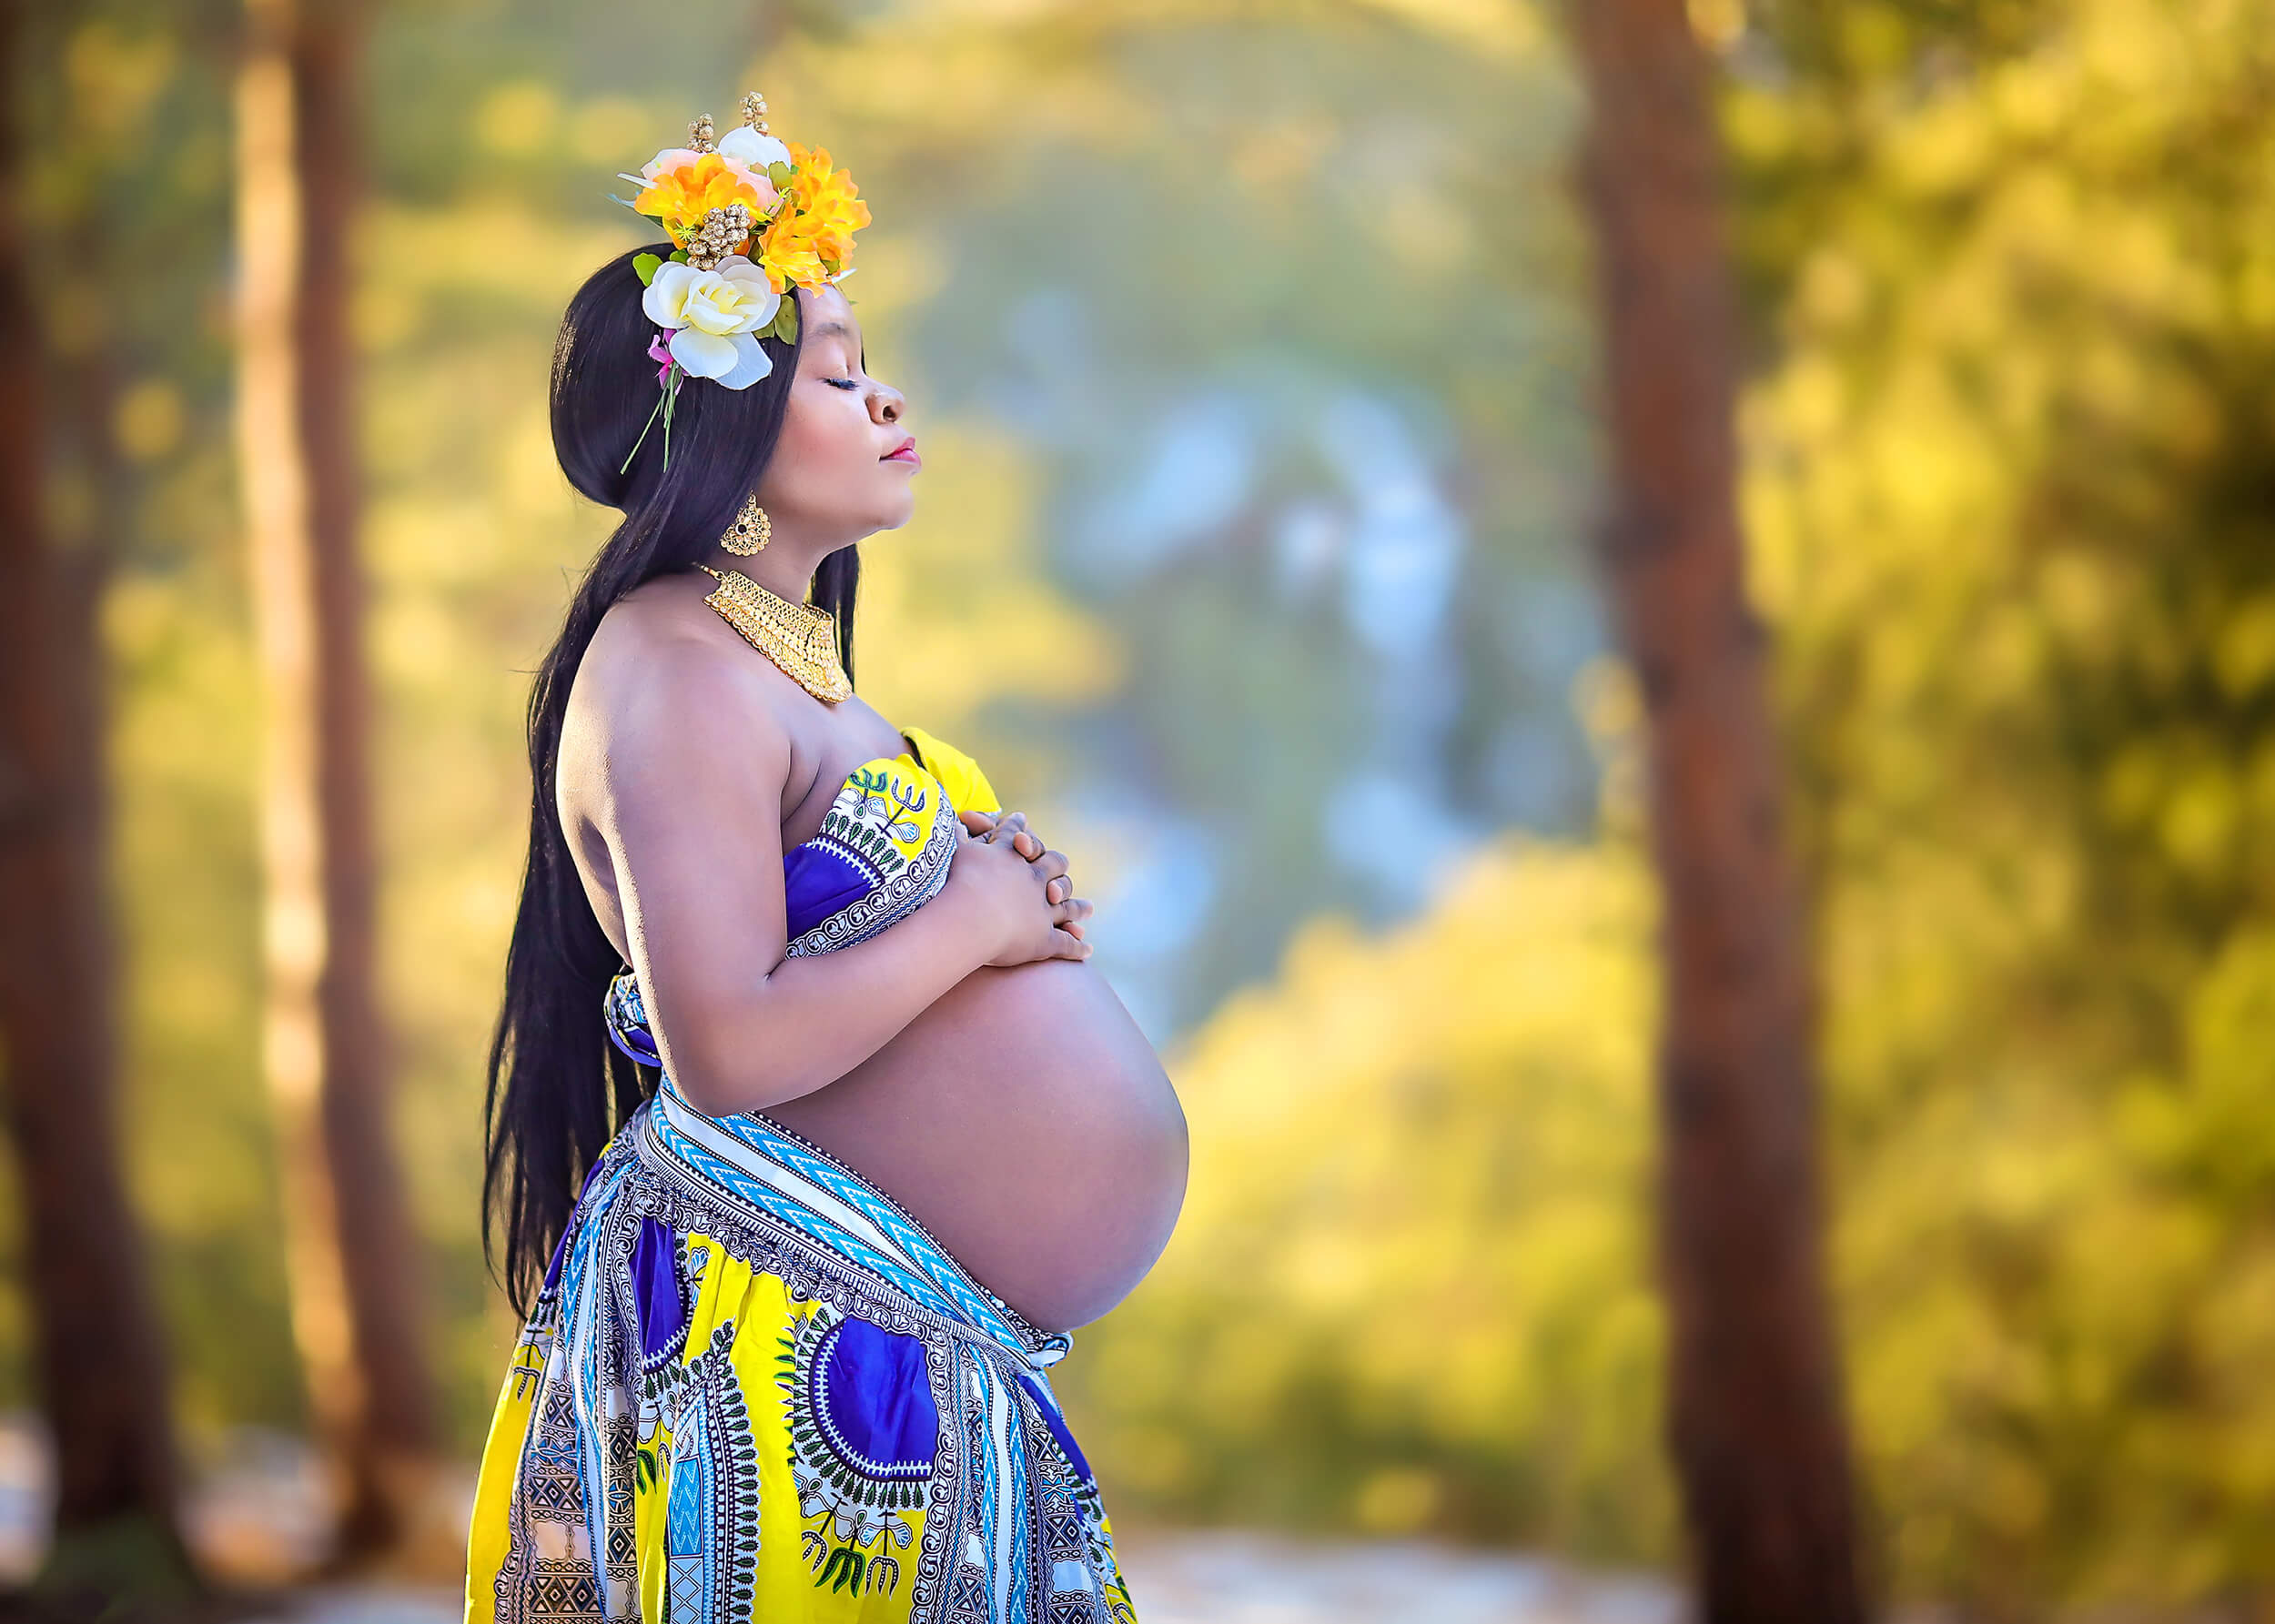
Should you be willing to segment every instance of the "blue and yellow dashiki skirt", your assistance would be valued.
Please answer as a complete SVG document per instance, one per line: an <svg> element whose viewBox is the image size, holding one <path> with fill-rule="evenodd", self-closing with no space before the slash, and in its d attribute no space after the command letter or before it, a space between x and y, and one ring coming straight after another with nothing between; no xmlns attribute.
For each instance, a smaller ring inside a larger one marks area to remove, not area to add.
<svg viewBox="0 0 2275 1624"><path fill-rule="evenodd" d="M470 1540L467 1624L641 1620L644 1624L1135 1624L1097 1486L1046 1377L1070 1338L1032 1327L976 1280L895 1202L815 1146L755 1113L712 1119L693 1109L666 1075L592 1166L511 1358L481 1464ZM875 758L850 773L818 837L790 853L793 952L824 952L886 927L936 893L955 847L956 802L1001 810L971 758L910 729L925 757ZM628 971L609 991L611 1033L636 1060L658 1063L636 983Z"/></svg>

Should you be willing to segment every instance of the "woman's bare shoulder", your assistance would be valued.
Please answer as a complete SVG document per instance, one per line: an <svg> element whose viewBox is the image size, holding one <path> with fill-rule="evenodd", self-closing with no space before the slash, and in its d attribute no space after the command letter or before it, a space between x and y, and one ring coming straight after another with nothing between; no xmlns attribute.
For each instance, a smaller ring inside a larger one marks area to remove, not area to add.
<svg viewBox="0 0 2275 1624"><path fill-rule="evenodd" d="M609 779L645 780L677 764L723 750L786 782L791 739L768 678L780 675L751 651L685 582L663 577L634 590L606 610L579 666L564 716L563 761L574 752Z"/></svg>

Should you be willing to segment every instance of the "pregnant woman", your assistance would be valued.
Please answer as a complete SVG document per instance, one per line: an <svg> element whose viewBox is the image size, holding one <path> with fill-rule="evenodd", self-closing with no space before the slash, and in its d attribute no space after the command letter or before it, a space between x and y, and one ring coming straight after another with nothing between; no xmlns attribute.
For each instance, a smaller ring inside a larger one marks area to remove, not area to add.
<svg viewBox="0 0 2275 1624"><path fill-rule="evenodd" d="M554 356L551 411L557 454L575 489L624 515L581 582L532 692L532 837L490 1069L486 1204L522 1329L482 1460L470 1543L467 1619L775 1624L825 1620L1134 1620L1097 1487L1047 1379L1076 1327L1119 1302L1165 1246L1185 1190L1185 1121L1153 1050L1095 969L1067 860L1005 809L970 755L864 705L850 682L858 540L909 519L918 459L899 393L868 374L855 315L837 286L868 210L826 153L775 140L756 96L723 138L705 117L630 181L670 239L603 266L573 297Z"/></svg>

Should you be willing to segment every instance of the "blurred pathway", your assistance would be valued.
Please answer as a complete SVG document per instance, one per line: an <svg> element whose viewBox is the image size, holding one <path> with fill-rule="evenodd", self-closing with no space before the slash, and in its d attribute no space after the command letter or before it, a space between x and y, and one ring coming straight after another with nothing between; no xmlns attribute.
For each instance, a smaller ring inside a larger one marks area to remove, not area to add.
<svg viewBox="0 0 2275 1624"><path fill-rule="evenodd" d="M1583 1577L1551 1561L1520 1555L1458 1550L1419 1542L1360 1541L1312 1544L1274 1536L1227 1531L1160 1532L1122 1540L1125 1570L1144 1624L1674 1624L1681 1614L1673 1589L1653 1579Z"/></svg>

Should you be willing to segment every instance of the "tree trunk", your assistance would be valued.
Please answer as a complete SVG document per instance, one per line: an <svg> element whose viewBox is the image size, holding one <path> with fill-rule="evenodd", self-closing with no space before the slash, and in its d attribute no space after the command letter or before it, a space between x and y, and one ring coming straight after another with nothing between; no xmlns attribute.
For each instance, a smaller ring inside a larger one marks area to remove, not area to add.
<svg viewBox="0 0 2275 1624"><path fill-rule="evenodd" d="M376 867L368 772L369 697L362 646L352 348L348 328L349 228L356 204L355 6L248 0L248 39L238 85L240 298L238 437L265 692L262 838L267 893L265 1062L282 1149L293 1325L318 1424L336 1457L343 1496L338 1560L350 1565L389 1551L410 1530L435 1458L431 1400L420 1345L417 1249L392 1145L388 1044L376 997Z"/></svg>
<svg viewBox="0 0 2275 1624"><path fill-rule="evenodd" d="M1814 999L1801 896L1782 830L1782 778L1764 686L1764 629L1745 598L1734 483L1734 308L1719 219L1719 165L1704 65L1680 0L1578 0L1569 8L1593 106L1582 175L1597 232L1612 480L1602 551L1616 622L1645 699L1652 841L1663 888L1667 996L1657 1061L1661 1126L1659 1256L1672 1320L1670 1442L1684 1498L1704 1624L1844 1624L1865 1617L1840 1381L1821 1276L1815 1099Z"/></svg>
<svg viewBox="0 0 2275 1624"><path fill-rule="evenodd" d="M42 1584L71 1596L154 1601L187 1596L194 1581L176 1521L176 1478L165 1346L117 1155L115 966L107 894L103 660L98 633L104 559L90 554L67 570L52 548L44 514L42 467L47 445L46 357L17 201L24 192L15 100L27 15L23 0L0 0L0 1056L7 1068L7 1115L25 1205L25 1279L39 1387L52 1436L56 1472L56 1531Z"/></svg>

